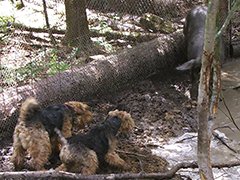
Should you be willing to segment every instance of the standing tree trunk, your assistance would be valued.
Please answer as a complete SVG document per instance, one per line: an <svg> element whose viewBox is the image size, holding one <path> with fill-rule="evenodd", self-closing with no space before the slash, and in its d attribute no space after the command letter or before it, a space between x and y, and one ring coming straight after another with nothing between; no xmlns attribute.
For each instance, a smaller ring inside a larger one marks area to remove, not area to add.
<svg viewBox="0 0 240 180"><path fill-rule="evenodd" d="M92 43L90 39L90 31L88 25L87 17L86 12L86 8L85 0L65 0L66 21L66 29L65 40L68 45L73 46L78 46L81 50L85 48L85 50L89 48L88 46L92 44Z"/></svg>
<svg viewBox="0 0 240 180"><path fill-rule="evenodd" d="M218 87L212 84L212 76L211 78L212 72L212 65L214 61L215 56L214 55L215 40L216 30L216 24L217 14L219 6L219 0L212 0L209 4L207 17L206 20L204 40L204 46L202 58L202 64L200 80L199 86L198 101L198 124L199 122L198 129L198 160L199 172L201 180L214 180L212 169L210 154L210 147L212 132L213 123L214 118L212 115L212 105L210 111L210 98L211 96L210 87Z"/></svg>
<svg viewBox="0 0 240 180"><path fill-rule="evenodd" d="M51 40L51 43L55 45L56 43L54 36L53 36L49 21L47 10L46 0L42 0L43 2L44 13L45 17L46 25L48 30L49 36Z"/></svg>

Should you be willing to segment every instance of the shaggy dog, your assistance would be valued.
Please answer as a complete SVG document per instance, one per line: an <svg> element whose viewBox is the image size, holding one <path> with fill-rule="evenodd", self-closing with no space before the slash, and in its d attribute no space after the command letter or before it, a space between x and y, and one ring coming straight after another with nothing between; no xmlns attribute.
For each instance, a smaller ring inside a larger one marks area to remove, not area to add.
<svg viewBox="0 0 240 180"><path fill-rule="evenodd" d="M26 155L30 155L29 168L36 170L45 170L44 166L48 161L50 157L53 153L57 152L59 148L58 138L54 130L54 128L60 129L64 137L68 138L72 136L73 127L82 128L87 124L91 122L92 118L92 114L89 110L89 106L81 102L73 101L67 102L63 104L49 106L45 109L41 109L39 104L35 98L31 97L25 100L22 105L20 109L20 113L17 124L14 131L13 138L13 150L12 161L14 165L16 170L23 169Z"/></svg>
<svg viewBox="0 0 240 180"><path fill-rule="evenodd" d="M99 166L105 164L103 163L108 163L109 165L124 169L129 167L124 160L119 157L115 150L116 149L117 141L116 135L121 132L126 133L132 130L134 126L134 122L129 113L122 111L115 110L109 112L109 117L103 122L97 125L91 129L88 133L75 135L69 138L65 139L57 128L55 130L61 138L62 146L60 153L60 159L62 163L56 170L61 171L67 171L71 172L80 173L87 175L95 174Z"/></svg>

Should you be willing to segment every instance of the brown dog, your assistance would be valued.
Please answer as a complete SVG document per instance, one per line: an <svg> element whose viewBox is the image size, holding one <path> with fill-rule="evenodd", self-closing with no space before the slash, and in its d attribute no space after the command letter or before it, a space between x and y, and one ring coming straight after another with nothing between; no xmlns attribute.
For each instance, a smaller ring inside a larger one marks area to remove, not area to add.
<svg viewBox="0 0 240 180"><path fill-rule="evenodd" d="M47 108L41 109L39 104L35 98L30 97L24 101L21 107L17 125L16 125L13 137L13 150L12 161L14 165L16 170L21 170L24 166L25 158L28 153L30 157L29 165L31 169L38 170L44 170L44 165L48 162L50 155L58 149L59 145L58 139L54 131L54 127L60 129L64 137L72 137L72 132L73 126L77 126L78 128L82 128L92 120L92 114L89 110L89 106L81 102L73 101L64 103L64 104L48 106Z"/></svg>
<svg viewBox="0 0 240 180"><path fill-rule="evenodd" d="M56 130L57 134L61 137L62 144L62 148L60 152L60 157L62 164L55 170L62 171L67 171L81 173L87 175L94 174L100 165L107 163L110 165L124 169L126 169L128 166L124 160L119 157L115 150L116 149L117 141L116 135L120 132L126 133L132 130L134 126L134 122L129 113L122 111L117 110L109 112L109 117L102 123L97 125L91 129L88 133L75 135L71 137L66 139L61 135L60 131Z"/></svg>

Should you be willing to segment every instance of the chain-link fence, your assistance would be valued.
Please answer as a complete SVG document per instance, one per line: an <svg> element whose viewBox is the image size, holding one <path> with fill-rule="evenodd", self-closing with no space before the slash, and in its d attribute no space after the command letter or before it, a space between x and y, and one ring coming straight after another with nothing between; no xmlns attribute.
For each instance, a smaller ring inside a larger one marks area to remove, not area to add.
<svg viewBox="0 0 240 180"><path fill-rule="evenodd" d="M17 103L9 106L8 102L19 102L26 97L21 97L22 92L19 88L39 82L39 86L45 86L45 94L51 94L52 89L50 82L41 85L41 80L49 77L53 77L60 72L69 71L74 71L74 68L86 63L94 59L94 55L100 54L106 56L109 54L113 54L123 49L129 49L140 43L156 38L160 34L169 34L183 27L181 20L184 16L186 12L193 4L191 2L180 0L176 2L163 0L159 1L146 0L136 1L134 0L130 1L104 0L98 1L92 0L86 1L86 9L91 39L93 46L86 40L81 41L84 50L77 47L72 48L67 46L62 45L64 41L64 36L66 28L65 17L65 8L64 1L57 1L55 0L46 2L48 21L56 44L53 44L50 37L44 11L43 1L27 0L29 1L1 1L1 56L0 63L1 75L0 86L2 111L1 115L0 130L1 138L7 134L11 136L16 123L18 113L16 111L21 105ZM53 102L62 102L61 96ZM72 94L71 100L78 95ZM11 100L16 98L16 101ZM27 89L26 91L32 91Z"/></svg>
<svg viewBox="0 0 240 180"><path fill-rule="evenodd" d="M230 25L230 34L229 34L231 42L230 43L230 55L233 57L239 57L240 53L240 30L239 25L240 27L240 21L239 17L240 13L240 10L236 10L238 11L235 11L234 16L231 20ZM229 2L231 3L230 8L231 10L232 8L232 7L235 2L236 1L232 0Z"/></svg>
<svg viewBox="0 0 240 180"><path fill-rule="evenodd" d="M96 0L86 0L86 9L91 41L94 44L90 46L88 41L81 41L83 49L76 47L70 47L64 43L64 36L66 28L65 9L64 1L60 1L54 0L46 2L47 14L50 28L46 22L46 16L42 1L33 0L17 1L6 1L1 1L0 34L0 69L1 73L0 86L0 101L2 108L0 127L0 137L11 134L16 124L17 110L20 104L16 103L21 101L32 91L37 92L37 90L32 88L43 86L44 92L51 99L55 91L52 83L46 79L43 84L42 80L50 77L54 77L61 72L69 72L69 78L76 78L70 75L75 72L75 68L85 64L100 57L105 57L111 54L115 54L124 49L130 49L141 43L151 40L158 37L163 34L167 35L177 31L183 27L183 19L190 8L203 2L199 0L194 1L182 0ZM232 43L239 41L239 17L232 21ZM56 98L53 102L64 102L61 96ZM55 43L53 43L49 33L53 34ZM71 98L75 100L77 95L72 93ZM37 82L39 86L30 86ZM13 101L16 104L9 106ZM61 92L61 89L56 90Z"/></svg>
<svg viewBox="0 0 240 180"><path fill-rule="evenodd" d="M108 112L117 108L129 111L137 124L133 138L138 146L119 141L120 146L125 143L133 148L125 149L125 145L118 149L128 152L134 151L134 156L140 154L136 149L141 149L146 146L140 143L140 139L149 141L146 136L158 138L180 135L180 131L188 132L197 127L195 115L196 105L188 100L186 93L189 88L189 81L173 84L168 82L159 88L165 90L161 91L155 88L155 84L160 78L147 83L142 81L150 77L159 77L161 72L170 67L174 57L179 65L183 54L186 50L183 45L180 51L177 47L184 40L182 30L187 12L194 6L204 4L204 0L68 0L50 0L46 1L32 0L5 0L0 2L0 132L0 140L1 144L0 151L0 171L14 171L13 164L9 161L12 154L12 138L19 114L19 108L23 100L30 96L36 96L42 107L71 100L83 101L89 104L95 118L90 127L105 118ZM231 55L235 54L239 41L239 12L236 12L224 37L226 53ZM144 172L161 172L167 170L163 168L168 163L159 159L154 161L147 155L143 162L138 157L132 162L136 161L130 172L138 172L144 168ZM75 26L75 30L68 34L67 23L66 1L80 3L84 8L73 8L72 19L69 24L73 26L81 20L82 24ZM223 23L231 7L231 2L227 0L222 0L219 21L218 25ZM173 74L174 83L186 79L185 72L180 79L175 79L179 72L175 70ZM140 87L135 87L137 92L126 86L134 82L140 82ZM168 97L178 101L175 105ZM150 164L147 171L144 162ZM114 97L118 92L122 92L119 97ZM49 168L55 168L50 161ZM85 19L89 28L84 27ZM125 84L128 92L123 91ZM190 112L188 116L181 112ZM169 79L164 74L162 79ZM173 64L171 68L175 68L177 64ZM164 68L160 69L160 62ZM71 47L71 43L77 43ZM78 37L74 37L76 32ZM183 105L183 109L178 107ZM87 131L89 127L83 130ZM101 103L100 99L104 99Z"/></svg>

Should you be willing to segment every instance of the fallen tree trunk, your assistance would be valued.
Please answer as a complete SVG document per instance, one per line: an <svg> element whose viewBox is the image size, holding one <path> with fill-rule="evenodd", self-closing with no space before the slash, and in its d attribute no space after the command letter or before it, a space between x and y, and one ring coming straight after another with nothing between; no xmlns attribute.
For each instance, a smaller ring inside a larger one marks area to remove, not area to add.
<svg viewBox="0 0 240 180"><path fill-rule="evenodd" d="M151 41L143 43L129 50L125 50L115 55L108 56L103 59L91 62L81 67L72 69L40 81L25 86L6 89L0 95L0 119L2 120L0 130L0 135L4 133L10 132L14 129L18 113L17 109L19 108L20 102L29 96L35 96L43 106L55 103L61 103L70 100L78 100L82 101L101 96L104 94L114 93L122 89L128 85L138 82L154 74L160 73L161 71L164 77L164 70L167 69L172 68L179 64L184 60L183 39L182 32L178 32L172 35L164 35Z"/></svg>
<svg viewBox="0 0 240 180"><path fill-rule="evenodd" d="M59 179L57 178L66 179L75 179L90 180L95 179L99 180L112 179L168 179L172 178L176 175L177 171L181 169L192 168L198 168L197 162L194 162L190 163L181 163L177 164L167 171L162 173L139 173L135 174L131 173L119 174L104 174L85 176L81 174L65 172L49 171L40 171L8 172L0 172L0 178L3 179L37 179ZM236 161L236 162L213 164L213 167L217 168L221 168L228 167L228 168L240 165L240 162Z"/></svg>

